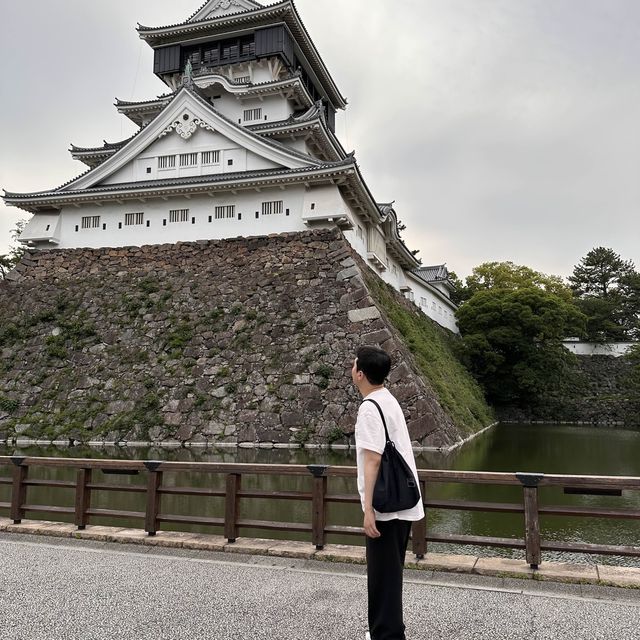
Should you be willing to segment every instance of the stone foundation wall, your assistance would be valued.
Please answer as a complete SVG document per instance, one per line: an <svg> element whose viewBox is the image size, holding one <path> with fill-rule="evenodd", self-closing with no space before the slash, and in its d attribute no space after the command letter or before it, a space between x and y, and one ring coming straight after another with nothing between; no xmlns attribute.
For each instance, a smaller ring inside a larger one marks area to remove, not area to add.
<svg viewBox="0 0 640 640"><path fill-rule="evenodd" d="M425 446L448 446L461 440L461 432L420 373L401 337L378 309L362 278L365 267L339 231L319 231L254 238L115 249L56 250L26 254L11 282L0 282L0 440L18 436L49 440L58 439L159 442L167 439L193 442L346 443L351 440L359 398L348 375L356 348L362 344L379 344L392 355L391 389L402 402L414 443Z"/></svg>
<svg viewBox="0 0 640 640"><path fill-rule="evenodd" d="M551 422L568 422L601 425L623 425L629 427L640 427L640 400L633 398L628 385L632 364L623 357L597 355L595 356L577 356L575 376L566 393L548 399L548 403L530 413L514 409L502 410L499 416L503 421L513 421L528 422L534 420L543 420Z"/></svg>

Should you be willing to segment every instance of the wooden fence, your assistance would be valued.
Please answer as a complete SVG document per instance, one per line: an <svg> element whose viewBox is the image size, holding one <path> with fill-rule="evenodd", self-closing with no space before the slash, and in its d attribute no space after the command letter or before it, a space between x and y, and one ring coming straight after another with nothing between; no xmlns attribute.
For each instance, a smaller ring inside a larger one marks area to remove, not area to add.
<svg viewBox="0 0 640 640"><path fill-rule="evenodd" d="M322 550L329 534L363 536L362 527L328 524L327 513L331 504L360 504L357 493L339 494L328 492L328 478L351 478L355 489L356 468L343 466L247 464L141 461L0 456L0 468L9 467L10 475L0 477L0 485L11 485L11 502L0 502L0 509L8 509L13 522L18 524L29 514L68 514L79 529L84 529L93 517L143 519L145 532L154 536L163 523L208 526L222 529L229 542L235 542L243 528L309 534L312 544ZM607 495L621 496L623 491L640 491L640 477L619 477L552 475L529 473L503 473L433 470L419 470L418 474L427 515L430 509L510 513L523 514L523 535L522 539L469 535L428 533L425 519L413 524L412 548L417 557L424 557L429 542L490 546L525 550L527 564L536 569L540 564L542 551L555 551L640 557L639 540L632 540L620 545L609 545L541 540L540 516L570 516L640 520L640 509L621 509L539 504L538 487L558 487L568 494ZM250 498L311 502L311 522L279 522L242 518L241 500ZM522 488L522 502L512 503L429 498L435 483L516 486ZM163 510L161 497L169 495L224 498L224 517L212 517L170 514ZM145 494L146 507L144 512L91 508L92 493L107 492L134 492ZM311 486L309 491L269 491L243 488L243 476L278 476L309 477ZM31 504L28 500L28 487L44 487L75 490L75 507ZM194 472L224 476L224 488L219 489L162 484L166 473ZM75 481L35 479L29 477L29 470L36 467L75 470ZM146 485L120 484L94 481L97 470L105 474L126 475L146 474Z"/></svg>

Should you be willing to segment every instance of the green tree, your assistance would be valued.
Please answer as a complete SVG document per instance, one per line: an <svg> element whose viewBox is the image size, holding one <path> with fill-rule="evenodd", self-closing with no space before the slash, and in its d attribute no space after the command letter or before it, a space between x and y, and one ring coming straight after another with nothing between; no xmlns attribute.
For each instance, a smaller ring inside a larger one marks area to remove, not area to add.
<svg viewBox="0 0 640 640"><path fill-rule="evenodd" d="M451 300L457 305L459 305L466 299L465 294L465 286L463 282L454 271L448 271L450 283L451 282L455 288L451 294Z"/></svg>
<svg viewBox="0 0 640 640"><path fill-rule="evenodd" d="M527 408L542 403L549 393L555 392L569 381L571 366L575 358L561 343L568 335L579 335L584 329L585 318L572 303L563 296L535 286L520 288L499 287L477 291L457 312L458 323L463 336L461 348L465 363L485 389L489 401L497 405L519 405Z"/></svg>
<svg viewBox="0 0 640 640"><path fill-rule="evenodd" d="M591 341L620 341L640 337L640 277L632 261L623 260L619 254L609 248L597 247L588 252L574 269L569 281L578 306L587 317L587 336Z"/></svg>
<svg viewBox="0 0 640 640"><path fill-rule="evenodd" d="M15 244L25 227L27 222L26 220L21 220L17 222L11 234L12 241L14 243L7 254L0 254L0 280L5 278L8 273L12 270L22 257L24 254L25 250L22 246Z"/></svg>
<svg viewBox="0 0 640 640"><path fill-rule="evenodd" d="M462 291L461 296L463 300L468 300L477 292L487 290L502 289L511 291L530 287L535 287L547 292L555 294L567 300L571 300L572 292L564 283L561 277L553 275L548 275L534 270L527 266L517 265L512 262L486 262L474 268L472 274L466 278L466 285Z"/></svg>

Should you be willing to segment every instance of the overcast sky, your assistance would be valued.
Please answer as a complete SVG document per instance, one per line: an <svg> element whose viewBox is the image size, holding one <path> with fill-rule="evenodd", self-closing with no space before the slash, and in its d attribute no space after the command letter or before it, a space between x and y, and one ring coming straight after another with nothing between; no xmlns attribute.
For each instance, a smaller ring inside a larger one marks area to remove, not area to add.
<svg viewBox="0 0 640 640"><path fill-rule="evenodd" d="M419 249L424 265L445 262L462 277L484 261L507 260L566 277L581 257L594 246L609 246L640 267L640 1L632 0L296 0L301 16L349 106L338 119L337 131L347 150L354 150L369 186L379 202L395 200L399 218L408 226L403 236L411 249ZM154 27L184 20L199 6L199 0L36 0L32 2L2 2L0 13L1 140L0 187L13 191L32 191L59 186L85 169L68 155L69 144L92 146L130 136L136 126L115 111L113 99L149 99L167 89L152 73L153 51L136 36L136 22ZM0 254L6 251L14 223L28 214L0 205Z"/></svg>

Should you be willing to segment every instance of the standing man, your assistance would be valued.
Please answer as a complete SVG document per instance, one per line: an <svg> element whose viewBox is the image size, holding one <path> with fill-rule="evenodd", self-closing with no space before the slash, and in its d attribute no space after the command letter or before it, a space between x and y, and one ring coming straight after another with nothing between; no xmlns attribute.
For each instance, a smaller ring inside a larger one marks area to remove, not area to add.
<svg viewBox="0 0 640 640"><path fill-rule="evenodd" d="M402 600L404 561L412 523L424 517L422 497L414 508L392 513L378 513L372 506L373 491L386 441L382 418L373 402L363 401L359 409L355 430L357 461L357 480L364 516L364 528L366 536L366 547L368 594L368 615L369 631L366 635L366 640L405 640L405 626L403 621ZM365 400L374 400L380 407L385 418L390 438L417 478L417 471L409 434L402 410L397 400L384 386L384 382L390 371L391 363L389 355L378 347L364 346L359 349L352 368L352 380Z"/></svg>

